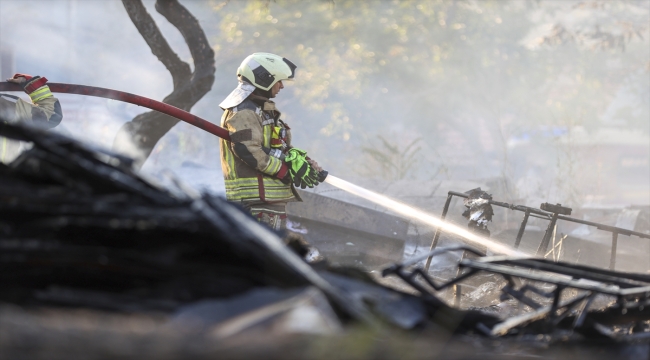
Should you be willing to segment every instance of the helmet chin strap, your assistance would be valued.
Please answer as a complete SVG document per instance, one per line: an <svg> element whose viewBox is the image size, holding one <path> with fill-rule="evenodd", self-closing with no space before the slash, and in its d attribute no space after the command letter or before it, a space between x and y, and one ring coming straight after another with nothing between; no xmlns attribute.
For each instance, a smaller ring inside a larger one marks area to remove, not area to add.
<svg viewBox="0 0 650 360"><path fill-rule="evenodd" d="M257 88L256 88L253 93L253 94L264 97L268 99L271 99L273 96L271 90L272 88L268 90L264 90Z"/></svg>

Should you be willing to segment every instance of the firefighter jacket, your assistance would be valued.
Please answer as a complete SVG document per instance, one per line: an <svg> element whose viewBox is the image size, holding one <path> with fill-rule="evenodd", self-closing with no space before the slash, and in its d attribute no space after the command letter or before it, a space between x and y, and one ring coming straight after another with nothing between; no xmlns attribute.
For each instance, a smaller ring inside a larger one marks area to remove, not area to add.
<svg viewBox="0 0 650 360"><path fill-rule="evenodd" d="M47 85L44 85L29 94L33 104L12 95L0 94L0 121L5 122L31 122L49 129L58 125L62 119L62 110L58 99L54 97ZM0 137L0 161L5 163L13 160L21 151L22 146L20 142Z"/></svg>
<svg viewBox="0 0 650 360"><path fill-rule="evenodd" d="M222 117L221 125L230 133L231 141L220 140L221 146L221 160L225 183L227 201L239 201L247 204L258 203L280 203L301 200L290 182L286 183L282 181L288 170L287 164L283 161L284 155L290 147L291 139L290 129L284 122L279 119L280 113L275 107L275 103L264 98L257 98L253 94L236 106L226 109Z"/></svg>

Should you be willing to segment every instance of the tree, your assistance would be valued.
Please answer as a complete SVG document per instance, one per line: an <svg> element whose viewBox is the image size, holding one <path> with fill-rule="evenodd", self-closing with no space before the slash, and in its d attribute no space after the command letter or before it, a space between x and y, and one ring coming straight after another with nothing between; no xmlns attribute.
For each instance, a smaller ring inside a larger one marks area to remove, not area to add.
<svg viewBox="0 0 650 360"><path fill-rule="evenodd" d="M179 30L188 46L193 59L195 67L193 73L189 64L180 60L177 54L173 51L155 23L140 0L122 0L123 4L131 20L150 48L152 52L164 65L172 76L174 89L169 95L164 98L163 102L188 111L211 89L214 82L215 64L214 53L203 30L194 16L176 0L157 0L154 8ZM157 143L180 120L157 112L151 111L139 115L122 126L114 139L113 148L117 151L128 155L135 159L136 166L141 167Z"/></svg>

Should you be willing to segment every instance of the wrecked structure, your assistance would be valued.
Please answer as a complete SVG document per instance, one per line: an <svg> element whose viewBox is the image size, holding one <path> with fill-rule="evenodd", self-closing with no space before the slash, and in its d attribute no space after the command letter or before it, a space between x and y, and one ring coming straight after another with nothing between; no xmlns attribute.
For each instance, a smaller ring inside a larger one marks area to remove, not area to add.
<svg viewBox="0 0 650 360"><path fill-rule="evenodd" d="M69 358L82 350L99 358L139 358L156 353L156 347L142 348L133 344L164 340L167 358L181 358L188 355L207 358L214 354L253 355L262 348L267 358L323 358L323 353L314 350L318 343L329 348L328 356L367 358L404 356L404 345L417 348L406 357L423 358L435 352L446 358L499 357L516 347L521 354L548 354L594 339L616 354L624 350L619 342L645 341L649 317L647 309L650 279L647 275L626 274L537 259L482 257L481 251L468 247L435 249L424 258L454 251L468 253L459 264L459 275L440 283L419 265L423 257L385 267L383 276L395 275L404 281L398 290L378 283L364 272L323 262L310 266L282 244L279 237L232 204L208 194L199 194L170 177L166 188L133 172L129 158L77 142L61 135L27 127L2 124L0 135L34 144L9 165L0 165L0 287L0 354L10 357ZM464 309L448 305L439 292L485 272L503 285L499 292L520 302L512 311L494 311L492 307ZM123 327L95 322L81 326L85 317L94 318L131 316L156 325L137 337ZM378 351L340 345L344 338L372 341ZM54 311L67 326L51 324L43 311ZM106 335L125 349L106 350ZM69 342L70 331L82 341ZM614 302L603 301L602 296L613 296ZM270 337L278 341L270 345L263 340ZM86 313L69 313L76 309L86 309ZM496 338L507 347L493 345ZM595 350L585 346L582 355Z"/></svg>
<svg viewBox="0 0 650 360"><path fill-rule="evenodd" d="M619 234L627 237L626 247L632 247L633 257L637 262L642 264L641 269L650 270L650 248L650 224L641 209L634 211L635 219L630 223L626 224L628 228L589 221L570 216L573 209L557 204L542 203L539 208L513 204L487 199L488 195L482 195L487 198L476 207L474 214L483 215L483 206L491 221L493 213L491 205L517 212L524 213L513 240L503 237L511 232L505 231L498 235L499 241L506 243L516 249L521 249L529 255L544 258L551 256L551 260L571 259L577 263L580 252L586 252L588 259L595 258L595 262L588 264L605 267L603 260L609 260L607 264L610 270L615 270L619 249ZM468 208L463 214L464 218L473 209L466 204L476 204L475 199L480 192L479 188L464 193L449 191L442 211L441 218L446 218L454 197L461 198ZM599 240L606 239L604 244L596 244L575 237L576 229L581 230L587 227L594 229L599 233ZM543 235L539 238L534 236L530 237L523 243L529 223L533 218L547 224L545 230L535 232ZM442 233L442 229L437 229L431 244L431 250L435 249ZM470 217L469 227L475 227L475 221ZM429 269L431 262L430 256L425 267ZM630 257L630 252L627 248L626 259Z"/></svg>
<svg viewBox="0 0 650 360"><path fill-rule="evenodd" d="M173 188L163 189L133 173L130 159L82 144L61 135L27 127L3 124L0 130L1 136L33 143L33 148L23 153L11 165L0 167L2 228L0 266L1 302L30 307L84 308L131 313L161 312L183 318L198 318L202 324L210 319L209 327L227 320L238 325L222 333L229 336L258 325L263 327L281 314L293 311L297 305L315 315L299 321L300 328L307 332L322 332L321 323L330 324L330 332L348 323L375 324L383 320L405 329L424 326L437 308L448 308L437 299L420 300L416 297L330 271L312 268L284 246L278 235L267 229L235 206L217 197L195 193L172 180ZM235 311L221 301L206 310L196 310L196 304L208 299L226 299L241 304ZM269 306L265 315L251 316L244 311L259 310ZM494 316L475 313L485 321L494 320ZM464 331L472 328L470 321ZM412 314L405 318L403 312Z"/></svg>
<svg viewBox="0 0 650 360"><path fill-rule="evenodd" d="M648 325L650 320L650 276L643 274L628 274L536 258L525 259L501 256L486 257L473 248L460 247L435 250L426 255L430 257L452 251L461 251L465 254L459 264L459 275L446 282L438 284L421 268L409 269L410 265L419 262L421 257L383 270L383 275L397 275L421 293L433 296L436 292L455 286L458 304L461 292L458 284L480 272L503 278L505 284L501 289L501 300L512 298L518 301L518 306L526 306L534 310L510 318L490 328L481 323L476 326L486 335L492 337L523 334L547 334L566 338L573 335L598 336L616 341L647 340L650 336ZM614 301L605 310L590 311L594 300L600 295L612 297ZM475 259L465 258L467 253L482 256Z"/></svg>

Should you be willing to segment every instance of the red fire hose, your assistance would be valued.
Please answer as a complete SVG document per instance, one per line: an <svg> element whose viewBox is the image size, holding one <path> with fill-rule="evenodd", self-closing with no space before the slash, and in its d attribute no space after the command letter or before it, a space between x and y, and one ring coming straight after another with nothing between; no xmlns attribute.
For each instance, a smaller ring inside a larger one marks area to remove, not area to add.
<svg viewBox="0 0 650 360"><path fill-rule="evenodd" d="M152 99L129 93L110 89L81 85L57 83L48 83L50 90L56 93L63 93L90 96L110 99L129 103L151 109L179 119L206 131L223 139L230 141L229 132L223 128L188 112L170 105ZM23 91L22 87L14 83L4 82L0 82L0 91ZM322 170L319 174L319 181L323 182L328 175L327 170Z"/></svg>
<svg viewBox="0 0 650 360"><path fill-rule="evenodd" d="M125 92L103 88L82 85L58 83L49 83L47 84L52 92L82 95L104 98L125 102L151 109L179 119L226 140L231 140L228 131L221 127L174 106L141 96ZM14 83L4 82L0 82L0 91L23 91L22 87Z"/></svg>

